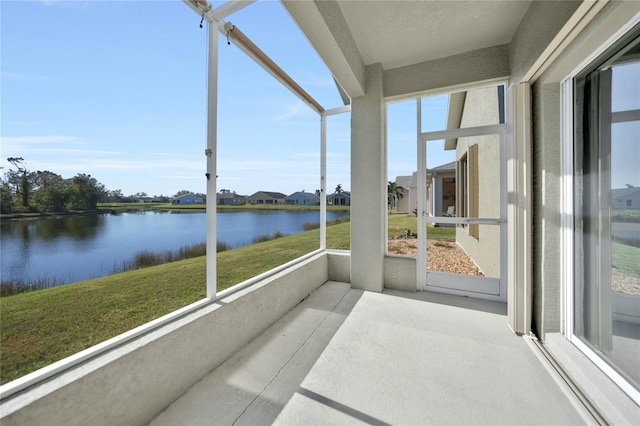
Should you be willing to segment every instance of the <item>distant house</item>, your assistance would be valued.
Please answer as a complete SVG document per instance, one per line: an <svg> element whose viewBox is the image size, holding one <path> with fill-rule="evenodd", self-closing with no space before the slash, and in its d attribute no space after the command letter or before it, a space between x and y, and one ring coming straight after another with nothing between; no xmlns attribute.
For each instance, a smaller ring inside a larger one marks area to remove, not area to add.
<svg viewBox="0 0 640 426"><path fill-rule="evenodd" d="M410 191L412 176L397 176L395 180L396 186L399 190L398 191L402 196L401 198L399 197L396 202L396 213L411 213L412 209L410 207Z"/></svg>
<svg viewBox="0 0 640 426"><path fill-rule="evenodd" d="M286 195L278 192L259 191L248 197L249 203L254 205L267 204L284 204L285 202Z"/></svg>
<svg viewBox="0 0 640 426"><path fill-rule="evenodd" d="M443 216L447 214L451 206L455 210L456 202L456 162L451 162L431 169L427 169L427 207L429 216Z"/></svg>
<svg viewBox="0 0 640 426"><path fill-rule="evenodd" d="M337 206L350 206L350 192L342 191L342 192L330 194L327 198L327 204Z"/></svg>
<svg viewBox="0 0 640 426"><path fill-rule="evenodd" d="M285 198L285 204L290 205L320 205L320 197L313 193L308 193L304 191L301 191L293 193Z"/></svg>
<svg viewBox="0 0 640 426"><path fill-rule="evenodd" d="M445 216L455 212L456 204L456 162L451 162L427 170L426 194L425 201L427 214L432 217L437 216ZM404 213L415 214L417 207L417 195L418 191L417 172L413 172L412 176L398 176L396 179L396 184L403 187L403 198L398 201L397 213ZM397 182L402 182L402 186Z"/></svg>
<svg viewBox="0 0 640 426"><path fill-rule="evenodd" d="M173 199L172 204L189 205L200 204L204 204L205 202L204 198L200 196L193 194L186 194L181 196L180 196Z"/></svg>
<svg viewBox="0 0 640 426"><path fill-rule="evenodd" d="M612 209L640 209L640 187L629 187L627 188L620 188L611 190L611 205Z"/></svg>
<svg viewBox="0 0 640 426"><path fill-rule="evenodd" d="M234 192L228 190L224 190L221 192L216 194L216 205L242 205L246 204L247 200L247 196L243 195L239 195Z"/></svg>

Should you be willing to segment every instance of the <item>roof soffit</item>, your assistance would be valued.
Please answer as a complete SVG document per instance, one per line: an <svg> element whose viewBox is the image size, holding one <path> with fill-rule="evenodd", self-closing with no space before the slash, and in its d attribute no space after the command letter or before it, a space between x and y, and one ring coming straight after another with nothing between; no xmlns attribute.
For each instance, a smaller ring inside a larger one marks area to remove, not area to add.
<svg viewBox="0 0 640 426"><path fill-rule="evenodd" d="M337 2L365 64L381 63L384 69L396 68L493 46L506 44L510 42L530 4L530 1L493 0L441 1L432 0L424 1L390 0L384 1L354 0Z"/></svg>
<svg viewBox="0 0 640 426"><path fill-rule="evenodd" d="M337 2L333 1L305 1L283 0L282 3L299 27L309 40L320 56L330 69L334 77L346 94L352 98L365 95L365 66L357 46Z"/></svg>

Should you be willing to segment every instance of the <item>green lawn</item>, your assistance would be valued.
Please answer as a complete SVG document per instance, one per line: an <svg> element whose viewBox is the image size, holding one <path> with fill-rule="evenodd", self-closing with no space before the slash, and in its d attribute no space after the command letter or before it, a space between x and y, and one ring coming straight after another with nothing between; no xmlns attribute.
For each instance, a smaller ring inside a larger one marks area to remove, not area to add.
<svg viewBox="0 0 640 426"><path fill-rule="evenodd" d="M613 267L632 276L640 277L640 248L628 245L624 245L616 242L612 242L611 247L611 263Z"/></svg>
<svg viewBox="0 0 640 426"><path fill-rule="evenodd" d="M397 235L402 235L407 227L413 233L419 233L417 230L417 218L406 214L399 214L393 213L389 215L388 224L388 236L392 238L394 229ZM456 232L454 227L435 227L429 223L428 228L428 239L446 241L455 241L455 236Z"/></svg>
<svg viewBox="0 0 640 426"><path fill-rule="evenodd" d="M205 257L190 259L56 287L0 298L0 382L5 383L192 303L205 297ZM218 291L222 290L319 248L319 231L318 229L218 253ZM327 248L350 249L350 222L327 227ZM415 229L415 219L405 215L391 215L389 219L389 233L398 225L403 230L405 226ZM434 228L432 236L456 235L454 228Z"/></svg>
<svg viewBox="0 0 640 426"><path fill-rule="evenodd" d="M178 309L205 297L205 256L41 290L0 298L0 382L5 383ZM236 249L218 253L218 291L222 290L319 248L319 230L310 231ZM330 248L349 249L349 222L328 227L327 242Z"/></svg>

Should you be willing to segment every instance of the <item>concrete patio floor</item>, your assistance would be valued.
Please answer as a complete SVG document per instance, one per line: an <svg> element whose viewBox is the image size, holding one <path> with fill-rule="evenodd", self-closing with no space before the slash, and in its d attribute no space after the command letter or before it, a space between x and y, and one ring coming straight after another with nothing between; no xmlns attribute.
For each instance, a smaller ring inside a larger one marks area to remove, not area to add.
<svg viewBox="0 0 640 426"><path fill-rule="evenodd" d="M426 292L410 293L388 290L381 294L354 290L344 283L327 282L260 336L195 385L151 422L153 426L168 425L359 424L549 424L561 425L592 423L582 408L567 397L524 338L516 336L508 329L505 304Z"/></svg>

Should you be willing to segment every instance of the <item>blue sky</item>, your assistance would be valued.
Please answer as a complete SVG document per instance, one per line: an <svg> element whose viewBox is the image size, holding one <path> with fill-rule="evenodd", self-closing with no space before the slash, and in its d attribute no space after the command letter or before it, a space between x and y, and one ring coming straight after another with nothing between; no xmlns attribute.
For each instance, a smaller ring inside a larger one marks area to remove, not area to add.
<svg viewBox="0 0 640 426"><path fill-rule="evenodd" d="M199 17L181 1L4 1L0 2L2 47L1 114L1 165L8 168L7 157L23 156L29 170L50 170L67 178L79 173L89 173L111 190L120 189L126 194L172 195L181 189L205 192L206 102L206 29L199 28ZM258 190L280 191L287 194L300 190L313 191L319 187L320 120L317 114L221 36L220 41L218 159L218 187L249 195ZM278 1L259 1L228 18L327 109L342 105L331 75ZM389 105L389 179L415 171L415 101ZM328 192L338 184L349 190L349 114L328 118ZM442 123L447 97L435 99L437 113L432 119ZM434 158L430 168L451 159Z"/></svg>

